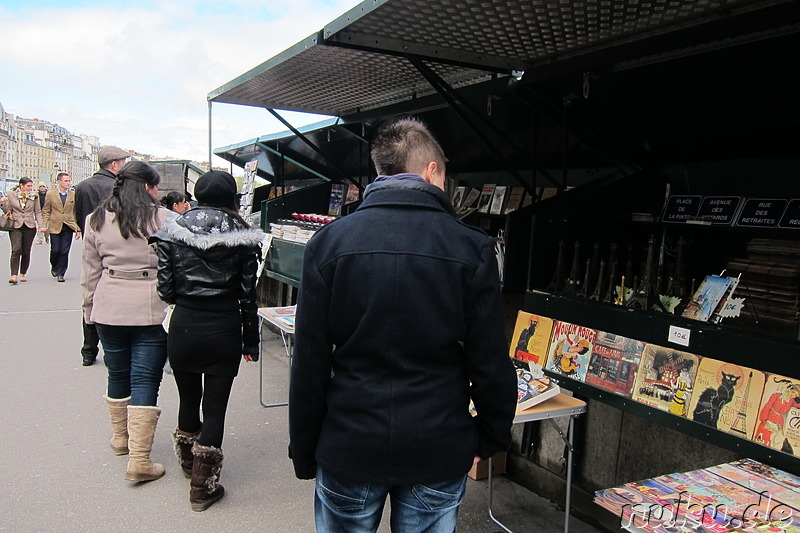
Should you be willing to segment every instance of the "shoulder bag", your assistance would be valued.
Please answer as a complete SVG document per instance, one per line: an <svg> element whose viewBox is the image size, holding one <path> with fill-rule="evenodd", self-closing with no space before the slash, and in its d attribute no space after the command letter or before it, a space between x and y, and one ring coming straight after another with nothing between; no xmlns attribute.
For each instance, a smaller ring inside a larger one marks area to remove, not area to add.
<svg viewBox="0 0 800 533"><path fill-rule="evenodd" d="M10 211L6 213L4 210L0 209L0 231L9 231L14 229L14 220L11 212Z"/></svg>

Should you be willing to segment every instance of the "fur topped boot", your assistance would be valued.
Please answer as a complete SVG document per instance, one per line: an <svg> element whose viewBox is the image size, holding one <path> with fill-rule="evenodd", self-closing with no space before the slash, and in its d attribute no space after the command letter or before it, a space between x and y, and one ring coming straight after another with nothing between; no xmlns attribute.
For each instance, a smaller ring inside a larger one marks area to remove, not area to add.
<svg viewBox="0 0 800 533"><path fill-rule="evenodd" d="M173 434L176 455L186 478L191 478L194 459L192 448L194 444L198 439L200 435L200 430L193 433L186 432L176 428Z"/></svg>
<svg viewBox="0 0 800 533"><path fill-rule="evenodd" d="M151 406L132 406L128 405L129 460L125 479L132 481L149 481L161 478L165 472L163 465L151 462L150 457L156 427L161 410L157 407Z"/></svg>
<svg viewBox="0 0 800 533"><path fill-rule="evenodd" d="M106 403L112 428L113 435L110 441L110 445L113 451L117 455L125 455L129 453L128 444L127 413L127 407L130 401L130 397L119 399L114 399L104 396Z"/></svg>
<svg viewBox="0 0 800 533"><path fill-rule="evenodd" d="M221 449L213 446L204 446L195 442L192 449L194 459L191 478L190 501L192 510L197 512L204 511L224 496L224 487L218 483L223 459L223 453Z"/></svg>

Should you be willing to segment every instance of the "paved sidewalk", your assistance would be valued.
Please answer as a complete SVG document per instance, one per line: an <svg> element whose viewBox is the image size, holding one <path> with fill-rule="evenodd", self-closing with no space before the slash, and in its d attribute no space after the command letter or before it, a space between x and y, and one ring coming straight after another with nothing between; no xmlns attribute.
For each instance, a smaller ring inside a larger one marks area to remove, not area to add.
<svg viewBox="0 0 800 533"><path fill-rule="evenodd" d="M177 394L171 375L165 373L159 401L162 413L151 458L166 465L166 477L153 482L136 484L123 480L127 456L114 456L109 447L110 429L102 396L105 390L106 372L101 360L91 367L81 367L80 262L81 240L74 243L65 283L58 283L49 275L49 245L34 245L28 282L12 286L7 283L9 248L7 233L0 233L0 262L6 275L0 277L0 467L4 480L0 495L0 532L94 532L133 533L187 531L206 532L313 532L313 482L296 480L288 456L287 408L262 408L259 402L259 364L243 362L232 392L223 447L225 458L221 480L226 489L226 497L204 513L191 512L188 501L188 483L177 465L170 435L176 424ZM500 476L495 481L495 514L517 532L557 533L563 530L563 515L554 505ZM263 333L266 402L285 399L288 368L280 338L265 329ZM488 519L485 481L468 481L467 496L461 509L458 527L459 532L493 532L501 530ZM572 532L593 533L597 530L573 518L570 522ZM389 531L387 519L379 531Z"/></svg>

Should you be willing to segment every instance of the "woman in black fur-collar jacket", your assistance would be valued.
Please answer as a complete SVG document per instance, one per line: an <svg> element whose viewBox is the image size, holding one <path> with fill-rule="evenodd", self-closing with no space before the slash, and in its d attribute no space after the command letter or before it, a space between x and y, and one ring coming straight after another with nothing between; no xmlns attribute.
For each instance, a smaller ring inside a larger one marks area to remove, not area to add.
<svg viewBox="0 0 800 533"><path fill-rule="evenodd" d="M249 227L236 211L236 185L229 173L213 171L202 175L194 189L200 206L168 221L165 226L150 238L158 247L158 295L167 303L176 305L169 324L168 353L180 399L178 426L174 434L176 453L187 477L191 477L190 503L195 511L204 510L222 497L224 490L217 482L221 465L225 413L233 380L237 374L241 357L248 361L258 360L258 326L256 296L256 272L263 232Z"/></svg>

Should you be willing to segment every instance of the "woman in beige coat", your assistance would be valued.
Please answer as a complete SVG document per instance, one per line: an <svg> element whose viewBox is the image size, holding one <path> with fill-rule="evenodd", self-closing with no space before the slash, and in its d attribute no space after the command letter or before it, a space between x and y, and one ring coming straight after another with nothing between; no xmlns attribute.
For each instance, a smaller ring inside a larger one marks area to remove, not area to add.
<svg viewBox="0 0 800 533"><path fill-rule="evenodd" d="M19 282L27 282L26 276L30 263L30 256L32 245L38 231L45 231L38 195L33 189L33 182L30 178L24 177L19 180L19 186L8 196L2 199L2 207L5 212L10 212L14 219L14 228L8 232L11 244L11 256L10 260L11 276L8 283L15 285Z"/></svg>
<svg viewBox="0 0 800 533"><path fill-rule="evenodd" d="M113 431L111 447L118 456L130 453L125 479L135 481L149 481L164 476L164 467L150 460L153 437L160 413L157 403L163 368L167 357L167 337L162 325L165 315L165 305L156 293L157 255L146 239L164 224L168 211L158 204L159 175L149 164L132 160L124 166L117 176L112 194L88 217L84 236L82 281L84 318L87 324L95 323L104 351L104 359L108 370L107 403Z"/></svg>

